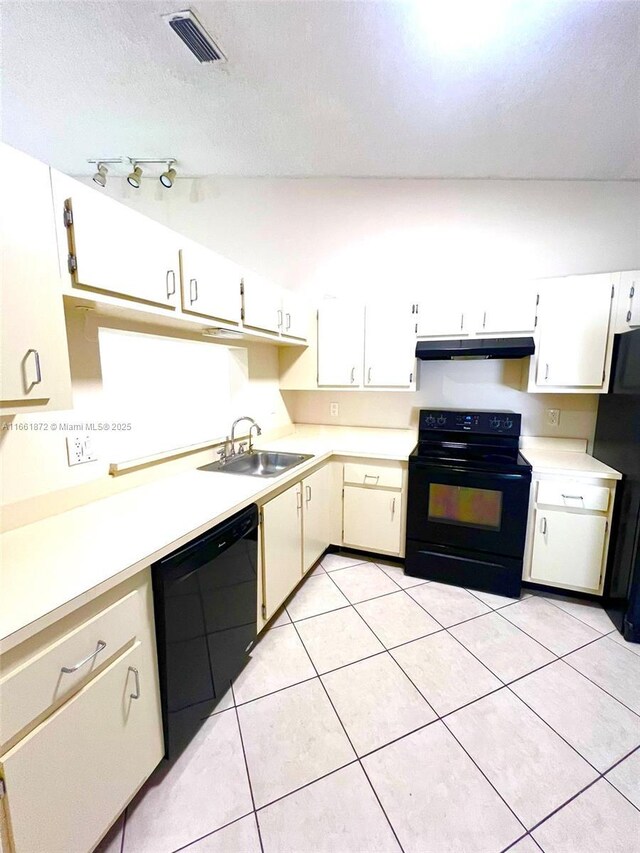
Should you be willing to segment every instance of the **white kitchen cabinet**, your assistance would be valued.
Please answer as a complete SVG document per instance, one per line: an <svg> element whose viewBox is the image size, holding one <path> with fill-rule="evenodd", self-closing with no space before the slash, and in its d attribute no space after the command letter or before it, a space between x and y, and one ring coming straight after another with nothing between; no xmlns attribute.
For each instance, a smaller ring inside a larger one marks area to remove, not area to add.
<svg viewBox="0 0 640 853"><path fill-rule="evenodd" d="M413 328L415 316L409 303L393 300L386 303L379 302L367 304L365 310L364 355L364 383L366 387L410 387L414 381L415 363L415 333Z"/></svg>
<svg viewBox="0 0 640 853"><path fill-rule="evenodd" d="M61 258L63 268L68 267L73 288L102 292L173 309L179 304L179 253L181 237L157 222L79 182L52 171L55 208L58 227L65 220L68 256Z"/></svg>
<svg viewBox="0 0 640 853"><path fill-rule="evenodd" d="M640 271L627 271L620 273L619 284L619 303L617 332L624 332L640 327Z"/></svg>
<svg viewBox="0 0 640 853"><path fill-rule="evenodd" d="M523 580L560 589L602 594L609 539L609 532L615 496L616 481L582 476L568 477L564 475L534 474L532 486L532 503L530 507L524 561Z"/></svg>
<svg viewBox="0 0 640 853"><path fill-rule="evenodd" d="M183 239L181 243L180 257L182 309L187 313L195 314L228 323L239 324L241 320L241 294L242 270L238 265L190 240Z"/></svg>
<svg viewBox="0 0 640 853"><path fill-rule="evenodd" d="M456 284L440 283L436 285L432 284L420 297L416 303L415 330L418 337L431 338L464 337L468 335L471 329L472 317L472 308L468 295Z"/></svg>
<svg viewBox="0 0 640 853"><path fill-rule="evenodd" d="M282 298L281 288L264 278L254 273L245 271L243 277L243 317L245 326L273 333L279 333L283 323Z"/></svg>
<svg viewBox="0 0 640 853"><path fill-rule="evenodd" d="M305 299L296 293L286 289L282 291L282 321L281 334L286 337L291 337L305 340L308 335L309 321L310 317L309 312L309 308Z"/></svg>
<svg viewBox="0 0 640 853"><path fill-rule="evenodd" d="M599 591L603 569L604 548L607 529L607 520L605 516L555 509L537 508L534 521L535 529L530 577L531 581L562 587L577 588L595 592Z"/></svg>
<svg viewBox="0 0 640 853"><path fill-rule="evenodd" d="M532 283L516 281L508 285L501 284L494 286L489 286L480 296L480 306L481 310L476 331L477 336L489 336L532 335L535 328L535 323L537 300L537 292Z"/></svg>
<svg viewBox="0 0 640 853"><path fill-rule="evenodd" d="M318 386L347 387L360 387L362 380L365 312L362 304L335 299L328 299L323 301L318 311Z"/></svg>
<svg viewBox="0 0 640 853"><path fill-rule="evenodd" d="M148 666L140 642L136 642L67 703L0 758L7 793L12 841L16 853L38 853L42 851L90 851L158 763L163 753L155 674Z"/></svg>
<svg viewBox="0 0 640 853"><path fill-rule="evenodd" d="M399 554L401 546L400 540L402 509L402 492L396 491L345 485L344 490L343 519L343 535L344 545L382 553Z"/></svg>
<svg viewBox="0 0 640 853"><path fill-rule="evenodd" d="M326 464L302 481L304 506L303 511L303 537L302 572L304 573L312 567L332 542L334 528L333 521L335 502L340 500L340 495L334 488L333 470L330 464Z"/></svg>
<svg viewBox="0 0 640 853"><path fill-rule="evenodd" d="M303 485L299 482L262 506L262 557L263 577L262 581L263 599L263 619L269 619L299 582L302 576L302 527Z"/></svg>
<svg viewBox="0 0 640 853"><path fill-rule="evenodd" d="M610 322L613 293L612 274L598 274L546 280L540 283L538 317L535 339L536 351L530 362L528 390L536 392L563 392L606 393L611 357L613 326Z"/></svg>
<svg viewBox="0 0 640 853"><path fill-rule="evenodd" d="M66 409L72 406L71 385L64 312L55 233L53 201L48 167L5 144L0 144L3 167L3 197L0 245L2 284L0 291L0 415Z"/></svg>

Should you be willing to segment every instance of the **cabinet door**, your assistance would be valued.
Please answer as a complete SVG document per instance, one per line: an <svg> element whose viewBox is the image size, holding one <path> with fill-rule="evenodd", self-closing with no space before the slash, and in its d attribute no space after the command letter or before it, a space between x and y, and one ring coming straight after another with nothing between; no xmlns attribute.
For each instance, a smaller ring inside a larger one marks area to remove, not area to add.
<svg viewBox="0 0 640 853"><path fill-rule="evenodd" d="M265 619L269 619L300 581L302 574L302 484L300 482L264 505L262 538L263 546L263 599L266 612Z"/></svg>
<svg viewBox="0 0 640 853"><path fill-rule="evenodd" d="M240 267L227 259L191 241L183 241L180 256L181 265L182 307L185 312L196 314L230 323L239 324L241 317L241 290L242 272Z"/></svg>
<svg viewBox="0 0 640 853"><path fill-rule="evenodd" d="M489 288L483 303L482 317L480 319L480 327L477 331L479 335L492 335L533 334L535 326L537 292L533 285L527 282L516 281L507 285L502 284Z"/></svg>
<svg viewBox="0 0 640 853"><path fill-rule="evenodd" d="M470 325L469 308L469 303L457 285L438 284L433 286L417 303L417 336L422 337L463 337L469 334Z"/></svg>
<svg viewBox="0 0 640 853"><path fill-rule="evenodd" d="M402 302L367 304L365 311L364 386L409 388L412 383L415 369L415 348L416 338L414 329L415 317L410 304Z"/></svg>
<svg viewBox="0 0 640 853"><path fill-rule="evenodd" d="M629 271L621 273L620 285L621 289L620 297L622 306L623 316L622 321L623 323L622 330L640 328L640 271Z"/></svg>
<svg viewBox="0 0 640 853"><path fill-rule="evenodd" d="M30 853L38 851L91 851L111 823L163 757L162 726L155 672L139 641L84 688L0 759L7 790L7 800L15 850Z"/></svg>
<svg viewBox="0 0 640 853"><path fill-rule="evenodd" d="M546 281L541 285L538 318L538 334L535 383L538 388L551 387L602 388L606 372L608 352L609 325L612 297L611 278L609 274L578 276Z"/></svg>
<svg viewBox="0 0 640 853"><path fill-rule="evenodd" d="M36 409L62 409L71 407L71 387L61 281L59 270L49 169L45 165L6 145L0 145L4 170L2 187L3 197L0 245L2 284L0 291L0 357L1 415Z"/></svg>
<svg viewBox="0 0 640 853"><path fill-rule="evenodd" d="M282 334L288 337L292 337L300 339L306 339L308 335L309 315L309 309L306 301L298 294L284 289L282 296L282 307L283 317Z"/></svg>
<svg viewBox="0 0 640 853"><path fill-rule="evenodd" d="M303 518L303 560L302 569L305 573L319 558L331 543L333 530L333 509L336 501L340 501L340 494L333 488L335 479L329 464L320 469L305 479L302 484L303 488L304 511Z"/></svg>
<svg viewBox="0 0 640 853"><path fill-rule="evenodd" d="M361 488L353 486L344 486L343 523L344 537L344 545L366 549L371 551L398 554L400 550L400 527L402 494L398 492Z"/></svg>
<svg viewBox="0 0 640 853"><path fill-rule="evenodd" d="M53 171L54 198L56 205L55 215L62 218L64 202L72 209L73 224L67 228L69 251L75 258L76 269L71 274L73 286L123 296L173 309L179 301L179 236L169 229L121 203L102 195L96 190Z"/></svg>
<svg viewBox="0 0 640 853"><path fill-rule="evenodd" d="M550 510L537 508L535 512L531 580L552 585L572 587L593 591L599 591L604 554L604 546L607 522L605 517L593 514L568 512L560 510Z"/></svg>
<svg viewBox="0 0 640 853"><path fill-rule="evenodd" d="M281 300L282 296L281 289L269 281L251 272L244 272L243 279L243 293L244 325L270 332L279 333L283 323L283 316Z"/></svg>
<svg viewBox="0 0 640 853"><path fill-rule="evenodd" d="M364 306L340 300L328 299L323 302L318 311L318 386L330 386L359 387L362 383L363 356L364 344Z"/></svg>

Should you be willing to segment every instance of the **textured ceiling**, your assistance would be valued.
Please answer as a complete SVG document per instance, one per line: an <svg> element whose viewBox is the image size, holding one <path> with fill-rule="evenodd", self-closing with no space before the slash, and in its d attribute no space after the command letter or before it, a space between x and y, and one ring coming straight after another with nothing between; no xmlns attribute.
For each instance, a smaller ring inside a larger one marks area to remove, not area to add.
<svg viewBox="0 0 640 853"><path fill-rule="evenodd" d="M401 2L347 2L324 0L199 2L192 5L227 54L230 62L216 67L198 64L159 15L186 7L186 0L137 2L57 2L2 2L3 139L73 174L88 173L87 158L120 155L177 157L183 175L316 175L615 179L640 177L640 3L635 0L546 0L516 0L499 36L475 50L450 53L436 49L420 26L420 0Z"/></svg>

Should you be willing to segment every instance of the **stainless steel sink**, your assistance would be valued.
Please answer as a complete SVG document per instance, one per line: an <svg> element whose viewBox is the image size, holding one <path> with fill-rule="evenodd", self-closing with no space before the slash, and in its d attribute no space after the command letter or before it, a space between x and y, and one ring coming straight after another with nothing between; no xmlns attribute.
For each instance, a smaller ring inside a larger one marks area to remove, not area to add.
<svg viewBox="0 0 640 853"><path fill-rule="evenodd" d="M198 469L202 470L250 476L269 477L277 476L311 458L312 454L301 454L270 451L253 450L223 462L215 462Z"/></svg>

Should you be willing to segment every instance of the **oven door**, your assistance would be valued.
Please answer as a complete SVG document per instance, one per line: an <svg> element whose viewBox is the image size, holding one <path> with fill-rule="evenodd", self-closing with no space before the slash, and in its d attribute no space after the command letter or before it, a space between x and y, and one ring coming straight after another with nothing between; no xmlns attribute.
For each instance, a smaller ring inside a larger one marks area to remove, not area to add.
<svg viewBox="0 0 640 853"><path fill-rule="evenodd" d="M472 470L454 466L436 466L420 460L412 460L409 473L408 495L407 538L415 541L492 554L522 558L526 531L531 475L530 471L507 473Z"/></svg>

